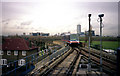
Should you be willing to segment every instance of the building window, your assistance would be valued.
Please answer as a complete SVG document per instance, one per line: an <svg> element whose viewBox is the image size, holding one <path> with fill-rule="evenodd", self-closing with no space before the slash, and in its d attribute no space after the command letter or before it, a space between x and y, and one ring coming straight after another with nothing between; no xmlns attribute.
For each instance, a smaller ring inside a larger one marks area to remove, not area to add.
<svg viewBox="0 0 120 76"><path fill-rule="evenodd" d="M1 65L7 65L7 59L1 59Z"/></svg>
<svg viewBox="0 0 120 76"><path fill-rule="evenodd" d="M18 55L18 51L14 51L14 55L18 56L16 55Z"/></svg>
<svg viewBox="0 0 120 76"><path fill-rule="evenodd" d="M7 51L7 55L11 55L11 51Z"/></svg>
<svg viewBox="0 0 120 76"><path fill-rule="evenodd" d="M3 55L3 52L4 51L0 50L0 55Z"/></svg>
<svg viewBox="0 0 120 76"><path fill-rule="evenodd" d="M22 55L25 56L26 56L26 51L22 51Z"/></svg>
<svg viewBox="0 0 120 76"><path fill-rule="evenodd" d="M24 59L20 59L18 62L18 65L21 66L25 65L25 60Z"/></svg>

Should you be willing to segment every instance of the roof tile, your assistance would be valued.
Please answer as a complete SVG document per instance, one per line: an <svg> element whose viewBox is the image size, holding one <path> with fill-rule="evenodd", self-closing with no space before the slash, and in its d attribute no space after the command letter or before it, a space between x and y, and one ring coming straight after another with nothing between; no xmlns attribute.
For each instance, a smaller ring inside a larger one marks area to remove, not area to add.
<svg viewBox="0 0 120 76"><path fill-rule="evenodd" d="M5 50L30 50L29 46L29 42L22 38L5 38L3 44L2 45L2 49Z"/></svg>

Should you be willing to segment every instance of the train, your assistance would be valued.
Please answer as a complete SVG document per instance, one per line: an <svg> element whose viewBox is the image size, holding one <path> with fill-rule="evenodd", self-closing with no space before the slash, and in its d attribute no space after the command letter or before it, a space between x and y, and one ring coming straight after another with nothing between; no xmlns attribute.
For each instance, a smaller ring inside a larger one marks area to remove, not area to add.
<svg viewBox="0 0 120 76"><path fill-rule="evenodd" d="M62 36L62 42L63 40L66 44L68 47L68 45L71 46L81 45L82 47L82 44L79 40L79 35L77 34L69 34Z"/></svg>
<svg viewBox="0 0 120 76"><path fill-rule="evenodd" d="M71 34L70 37L69 43L72 44L79 44L80 42L79 43L79 38L78 34Z"/></svg>

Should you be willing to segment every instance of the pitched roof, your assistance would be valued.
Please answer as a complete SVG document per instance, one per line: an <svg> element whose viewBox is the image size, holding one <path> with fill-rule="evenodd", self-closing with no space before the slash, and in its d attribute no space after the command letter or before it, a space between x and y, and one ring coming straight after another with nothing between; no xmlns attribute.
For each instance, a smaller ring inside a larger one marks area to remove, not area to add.
<svg viewBox="0 0 120 76"><path fill-rule="evenodd" d="M22 38L5 38L3 44L2 45L2 49L5 50L30 50L29 46L29 42Z"/></svg>

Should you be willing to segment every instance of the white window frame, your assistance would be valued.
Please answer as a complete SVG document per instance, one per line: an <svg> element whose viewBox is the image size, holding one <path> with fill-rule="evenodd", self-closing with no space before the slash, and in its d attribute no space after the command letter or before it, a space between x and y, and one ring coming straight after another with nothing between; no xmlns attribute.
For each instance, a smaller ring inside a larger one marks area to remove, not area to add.
<svg viewBox="0 0 120 76"><path fill-rule="evenodd" d="M10 55L11 55L11 51L7 51L7 55ZM10 53L10 54L9 54L9 53Z"/></svg>
<svg viewBox="0 0 120 76"><path fill-rule="evenodd" d="M14 55L17 56L18 55L18 51L14 51Z"/></svg>
<svg viewBox="0 0 120 76"><path fill-rule="evenodd" d="M25 64L25 60L24 59L20 59L18 62L19 67L20 66L24 66Z"/></svg>
<svg viewBox="0 0 120 76"><path fill-rule="evenodd" d="M22 56L26 56L26 51L22 51Z"/></svg>
<svg viewBox="0 0 120 76"><path fill-rule="evenodd" d="M7 65L7 59L1 59L1 63L0 64L3 65Z"/></svg>
<svg viewBox="0 0 120 76"><path fill-rule="evenodd" d="M3 55L4 53L4 51L0 50L0 55Z"/></svg>

